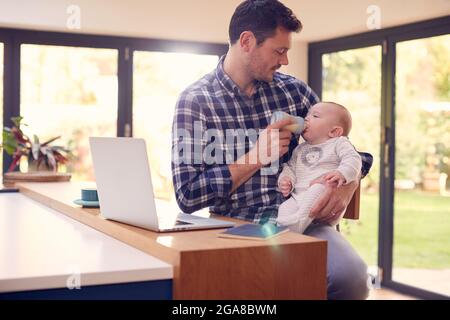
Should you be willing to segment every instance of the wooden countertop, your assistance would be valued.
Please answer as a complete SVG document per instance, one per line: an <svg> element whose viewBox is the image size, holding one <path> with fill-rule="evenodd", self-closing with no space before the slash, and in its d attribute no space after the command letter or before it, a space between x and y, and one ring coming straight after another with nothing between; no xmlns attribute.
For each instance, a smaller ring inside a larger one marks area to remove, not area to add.
<svg viewBox="0 0 450 320"><path fill-rule="evenodd" d="M105 220L100 214L100 210L81 208L73 204L73 200L79 198L81 188L92 186L91 184L72 182L59 182L55 183L18 183L20 192L33 199L72 218L149 254L169 263L174 266L174 298L180 299L326 299L326 241L290 232L282 234L266 241L230 239L221 238L217 236L223 229L202 230L164 233L159 233L113 221ZM175 209L166 209L168 214L176 214ZM239 225L246 221L231 219Z"/></svg>

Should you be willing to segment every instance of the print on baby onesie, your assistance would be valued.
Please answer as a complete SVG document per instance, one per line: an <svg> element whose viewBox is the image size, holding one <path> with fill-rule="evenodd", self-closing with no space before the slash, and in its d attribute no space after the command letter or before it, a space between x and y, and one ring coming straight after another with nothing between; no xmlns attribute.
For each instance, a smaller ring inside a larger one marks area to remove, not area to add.
<svg viewBox="0 0 450 320"><path fill-rule="evenodd" d="M322 149L318 147L307 147L302 151L301 158L302 162L305 166L310 167L317 163L321 158L323 153Z"/></svg>

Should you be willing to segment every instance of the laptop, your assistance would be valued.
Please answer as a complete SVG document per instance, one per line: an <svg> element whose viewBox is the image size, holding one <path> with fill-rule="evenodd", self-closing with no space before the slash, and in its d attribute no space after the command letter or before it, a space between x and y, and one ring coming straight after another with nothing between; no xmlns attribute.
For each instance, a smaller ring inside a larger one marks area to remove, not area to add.
<svg viewBox="0 0 450 320"><path fill-rule="evenodd" d="M165 201L165 205L157 205L154 196L150 169L148 160L145 140L134 138L118 138L90 137L89 140L96 181L101 213L104 218L121 222L159 232L168 232L201 229L224 228L232 227L235 223L210 218L206 218L180 212L178 206L172 207Z"/></svg>

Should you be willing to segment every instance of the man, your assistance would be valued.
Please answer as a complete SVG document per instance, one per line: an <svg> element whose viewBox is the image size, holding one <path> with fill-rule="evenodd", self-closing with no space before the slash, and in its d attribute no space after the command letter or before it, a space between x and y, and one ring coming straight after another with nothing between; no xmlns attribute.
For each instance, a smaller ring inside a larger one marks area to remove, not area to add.
<svg viewBox="0 0 450 320"><path fill-rule="evenodd" d="M281 165L288 160L293 150L298 144L298 137L283 129L291 120L283 120L269 125L272 112L278 110L284 111L293 115L305 117L309 108L320 100L308 85L292 77L275 71L283 65L288 65L287 53L291 45L291 33L300 31L302 26L291 10L277 0L246 0L237 7L232 17L229 29L230 45L228 53L221 58L216 69L185 90L180 96L176 106L173 125L173 156L172 167L174 187L178 204L183 211L190 213L208 206L212 212L258 223L275 222L279 205L285 200L277 190L276 180L282 166L277 166L275 172L266 169L278 161ZM363 299L367 297L367 267L345 239L326 223L335 219L335 215L344 210L357 187L357 182L333 189L328 188L312 210L316 223L306 230L305 234L328 240L327 274L328 280L328 299ZM230 147L228 139L225 144L223 138L228 131L238 132L238 141ZM371 165L371 155L362 154L363 162L362 176L366 175ZM252 130L262 130L254 141L250 138ZM210 152L209 142L215 145L214 151ZM239 139L243 135L247 135L244 141ZM222 162L224 158L231 161Z"/></svg>

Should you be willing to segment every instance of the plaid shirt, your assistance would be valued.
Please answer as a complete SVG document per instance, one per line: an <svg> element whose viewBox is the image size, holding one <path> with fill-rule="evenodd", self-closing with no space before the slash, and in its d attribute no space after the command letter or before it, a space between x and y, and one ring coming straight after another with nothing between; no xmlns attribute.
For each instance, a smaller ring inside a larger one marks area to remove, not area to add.
<svg viewBox="0 0 450 320"><path fill-rule="evenodd" d="M279 161L279 165L273 174L262 174L260 169L251 178L241 185L231 195L232 182L228 164L224 162L211 164L207 161L202 161L202 156L209 141L204 134L207 129L215 129L216 134L224 133L228 129L254 129L258 132L268 126L273 111L280 110L296 116L305 117L310 107L319 101L317 95L303 82L293 77L276 72L271 83L255 81L255 93L250 97L244 94L227 74L223 70L224 55L220 60L216 69L186 89L179 97L174 114L172 138L172 167L173 181L177 203L182 211L190 213L208 206L213 213L246 220L257 223L275 222L279 205L285 200L277 189L277 179L283 163L287 162L298 143L299 136L293 136L288 151ZM231 157L235 161L238 157L235 151L230 151L229 145L224 143L222 139L213 141L222 147L214 156ZM174 160L180 149L192 151L193 160L189 163L181 163ZM372 155L360 152L362 159L362 176L367 175L372 163ZM253 145L248 139L241 143L237 142L234 146L235 150L242 148L247 153ZM178 134L183 131L189 133L189 137L181 139Z"/></svg>

